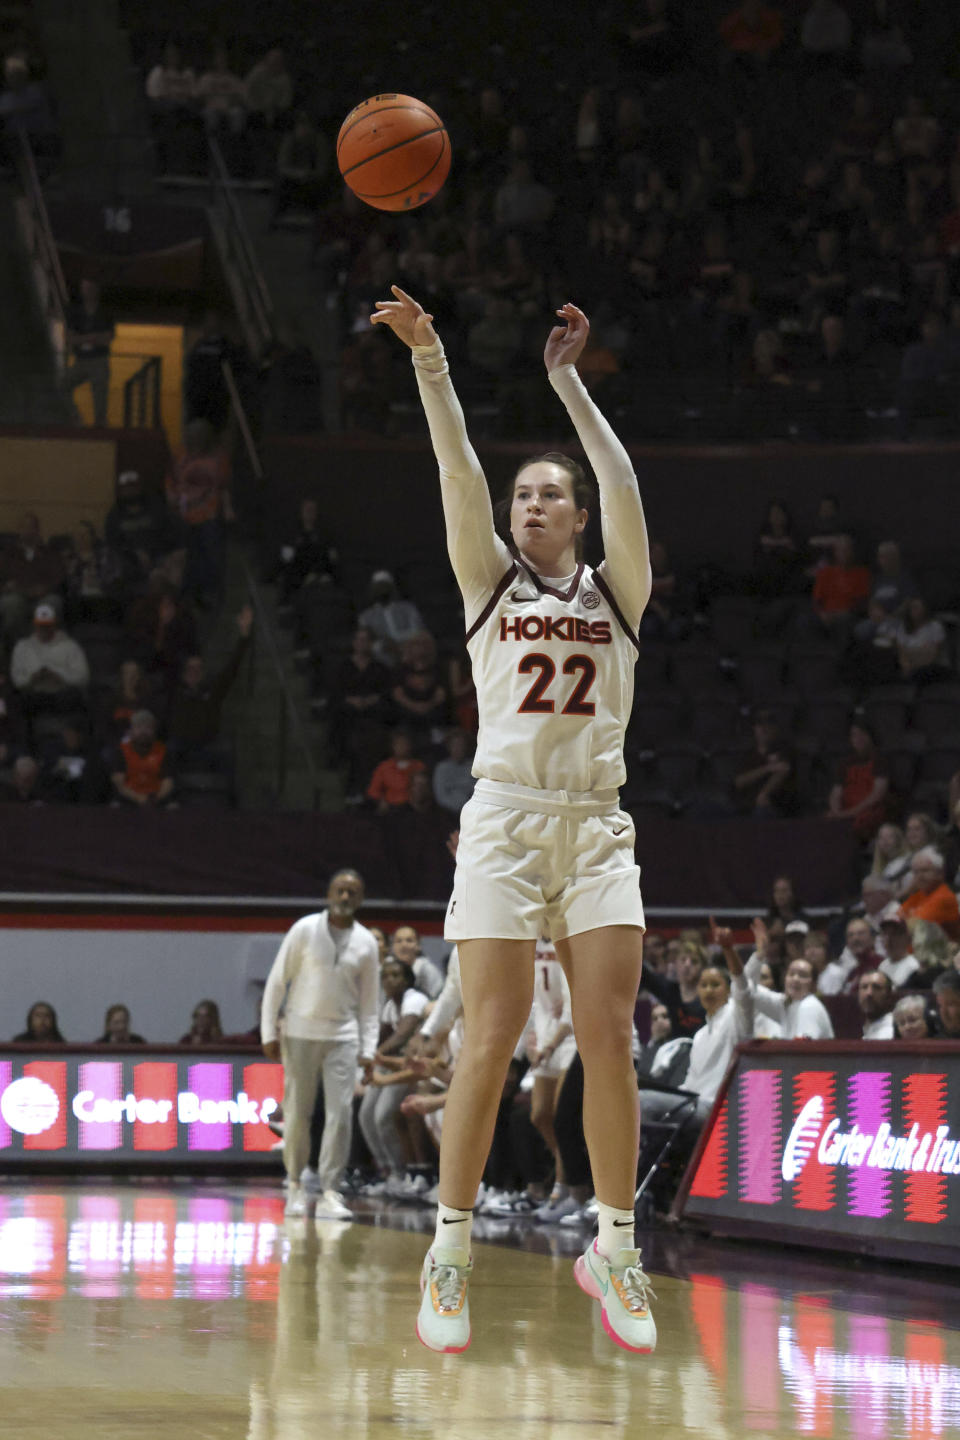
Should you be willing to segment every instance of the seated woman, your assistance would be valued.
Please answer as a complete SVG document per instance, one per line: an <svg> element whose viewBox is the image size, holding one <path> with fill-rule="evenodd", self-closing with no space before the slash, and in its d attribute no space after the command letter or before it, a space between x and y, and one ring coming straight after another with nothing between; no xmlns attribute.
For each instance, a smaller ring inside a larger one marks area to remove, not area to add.
<svg viewBox="0 0 960 1440"><path fill-rule="evenodd" d="M37 1001L31 1006L27 1014L25 1030L13 1037L13 1043L25 1043L40 1045L65 1044L65 1039L59 1029L55 1008L47 1002Z"/></svg>
<svg viewBox="0 0 960 1440"><path fill-rule="evenodd" d="M130 1012L127 1006L121 1003L108 1006L105 1016L103 1033L95 1043L102 1044L146 1044L144 1037L130 1030Z"/></svg>
<svg viewBox="0 0 960 1440"><path fill-rule="evenodd" d="M374 1068L359 1108L359 1123L364 1138L378 1168L380 1179L365 1189L365 1194L382 1194L390 1198L411 1198L405 1174L406 1152L398 1127L401 1103L419 1079L404 1051L429 1003L427 997L415 987L413 971L410 966L394 958L387 961L381 972L381 981L386 1000L381 1013L381 1039L375 1058Z"/></svg>
<svg viewBox="0 0 960 1440"><path fill-rule="evenodd" d="M700 1132L708 1119L736 1045L753 1038L755 1007L754 996L729 928L719 927L711 920L712 942L721 949L726 966L710 961L700 972L698 995L706 1016L706 1023L693 1034L688 1068L682 1091L641 1090L641 1124L674 1116L685 1094L692 1097L678 1136L678 1152L689 1157Z"/></svg>
<svg viewBox="0 0 960 1440"><path fill-rule="evenodd" d="M933 683L954 678L946 659L946 632L941 622L931 617L925 601L919 595L907 599L904 613L896 631L896 641L900 672L904 679L918 683Z"/></svg>

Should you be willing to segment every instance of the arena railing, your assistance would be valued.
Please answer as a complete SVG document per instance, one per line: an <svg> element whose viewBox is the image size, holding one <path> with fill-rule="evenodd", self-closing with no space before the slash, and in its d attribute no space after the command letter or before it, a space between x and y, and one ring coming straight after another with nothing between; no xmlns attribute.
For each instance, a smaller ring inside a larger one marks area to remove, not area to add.
<svg viewBox="0 0 960 1440"><path fill-rule="evenodd" d="M162 357L155 355L146 358L143 364L124 384L123 397L124 428L159 428L162 424L161 394L162 390Z"/></svg>
<svg viewBox="0 0 960 1440"><path fill-rule="evenodd" d="M62 374L66 362L67 311L69 296L47 210L33 152L25 134L21 129L18 133L19 144L16 150L16 162L22 196L16 207L19 227L29 258L34 287L58 375Z"/></svg>
<svg viewBox="0 0 960 1440"><path fill-rule="evenodd" d="M276 318L273 303L242 214L220 145L215 136L209 136L210 179L212 203L211 208L233 301L250 350L257 359L274 343L276 336Z"/></svg>
<svg viewBox="0 0 960 1440"><path fill-rule="evenodd" d="M312 810L317 807L321 785L320 774L305 728L290 687L273 623L263 599L262 590L246 557L241 553L240 562L249 601L254 613L253 643L262 643L275 675L277 707L274 782L277 800L284 794L290 767L291 749L295 751L308 782ZM231 406L231 416L242 444L242 453L251 471L256 489L262 491L265 481L265 472L230 363L224 359L221 367ZM255 665L251 658L250 675L255 675Z"/></svg>

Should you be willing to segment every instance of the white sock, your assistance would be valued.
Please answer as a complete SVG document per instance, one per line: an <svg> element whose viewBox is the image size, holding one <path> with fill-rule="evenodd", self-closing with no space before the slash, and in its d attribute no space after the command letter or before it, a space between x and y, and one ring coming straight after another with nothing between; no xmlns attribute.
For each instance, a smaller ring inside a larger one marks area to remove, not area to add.
<svg viewBox="0 0 960 1440"><path fill-rule="evenodd" d="M473 1211L458 1209L439 1203L436 1229L433 1245L434 1249L441 1249L447 1253L456 1252L456 1263L467 1264L470 1258Z"/></svg>
<svg viewBox="0 0 960 1440"><path fill-rule="evenodd" d="M612 1258L620 1249L635 1249L635 1217L633 1209L627 1210L618 1209L597 1201L599 1221L598 1250L608 1259Z"/></svg>

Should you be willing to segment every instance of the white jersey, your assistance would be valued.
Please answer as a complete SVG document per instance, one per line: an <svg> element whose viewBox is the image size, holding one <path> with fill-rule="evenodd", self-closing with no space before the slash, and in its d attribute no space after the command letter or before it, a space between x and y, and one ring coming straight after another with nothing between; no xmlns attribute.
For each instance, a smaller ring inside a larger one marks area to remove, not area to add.
<svg viewBox="0 0 960 1440"><path fill-rule="evenodd" d="M638 639L624 618L604 577L604 565L593 571L580 564L566 589L554 589L518 559L504 576L468 632L467 641L477 693L480 722L473 774L478 778L552 791L587 792L618 789L625 779L623 740L632 705Z"/></svg>
<svg viewBox="0 0 960 1440"><path fill-rule="evenodd" d="M552 1038L561 1023L572 1024L570 995L565 975L559 961L544 956L538 951L535 963L535 979L532 1012L531 1016L538 1049L542 1049Z"/></svg>

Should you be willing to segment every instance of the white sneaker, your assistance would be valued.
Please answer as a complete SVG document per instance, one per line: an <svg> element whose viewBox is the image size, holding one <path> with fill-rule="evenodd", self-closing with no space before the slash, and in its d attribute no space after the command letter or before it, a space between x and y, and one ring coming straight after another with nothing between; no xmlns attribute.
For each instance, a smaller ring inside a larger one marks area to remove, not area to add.
<svg viewBox="0 0 960 1440"><path fill-rule="evenodd" d="M598 1211L595 1199L591 1199L581 1206L576 1208L559 1220L560 1226L569 1229L589 1227L596 1225L598 1217Z"/></svg>
<svg viewBox="0 0 960 1440"><path fill-rule="evenodd" d="M367 1183L361 1187L359 1193L362 1198L379 1198L385 1195L388 1183L384 1180L375 1180Z"/></svg>
<svg viewBox="0 0 960 1440"><path fill-rule="evenodd" d="M582 1208L581 1202L572 1195L568 1194L564 1196L549 1199L535 1209L533 1213L533 1219L539 1224L557 1224L567 1217Z"/></svg>
<svg viewBox="0 0 960 1440"><path fill-rule="evenodd" d="M410 1198L406 1189L407 1177L399 1173L394 1173L388 1177L385 1183L383 1193L385 1197L400 1201Z"/></svg>
<svg viewBox="0 0 960 1440"><path fill-rule="evenodd" d="M324 1191L317 1202L316 1211L316 1218L323 1220L351 1220L353 1216L351 1211L345 1203L341 1195L335 1190L329 1189Z"/></svg>
<svg viewBox="0 0 960 1440"><path fill-rule="evenodd" d="M300 1178L300 1184L308 1193L318 1194L322 1192L322 1187L319 1176L317 1171L309 1167L305 1167L301 1173Z"/></svg>
<svg viewBox="0 0 960 1440"><path fill-rule="evenodd" d="M595 1240L574 1264L574 1277L584 1292L601 1303L603 1327L610 1339L622 1348L635 1353L651 1353L656 1349L657 1337L656 1327L649 1305L649 1297L656 1298L649 1279L643 1270L638 1249L621 1249L610 1259L600 1253Z"/></svg>
<svg viewBox="0 0 960 1440"><path fill-rule="evenodd" d="M408 1176L404 1186L405 1198L421 1201L425 1199L430 1189L429 1182L423 1174L419 1174Z"/></svg>
<svg viewBox="0 0 960 1440"><path fill-rule="evenodd" d="M459 1252L430 1249L425 1257L420 1280L422 1297L416 1325L417 1338L428 1348L439 1353L461 1353L469 1346L471 1337L467 1288L473 1262L455 1263Z"/></svg>
<svg viewBox="0 0 960 1440"><path fill-rule="evenodd" d="M307 1211L307 1198L301 1185L290 1183L285 1208L285 1215L293 1217L304 1216Z"/></svg>

